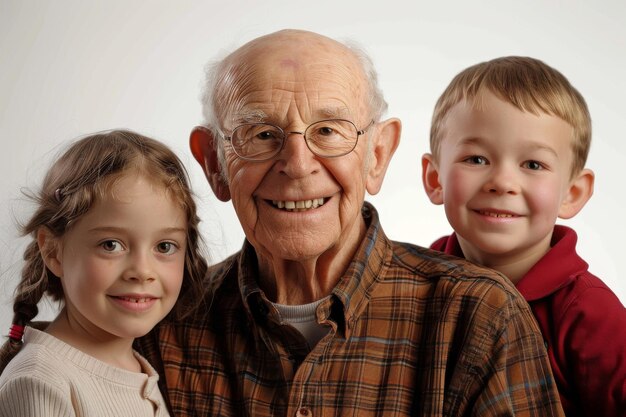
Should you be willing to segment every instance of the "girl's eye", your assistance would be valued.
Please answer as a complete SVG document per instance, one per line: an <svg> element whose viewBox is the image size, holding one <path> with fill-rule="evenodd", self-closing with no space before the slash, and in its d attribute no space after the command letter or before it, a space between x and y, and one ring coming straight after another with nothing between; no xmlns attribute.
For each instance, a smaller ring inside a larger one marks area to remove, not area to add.
<svg viewBox="0 0 626 417"><path fill-rule="evenodd" d="M532 161L527 161L523 163L523 167L524 167L531 170L540 170L544 168L544 166L539 162L531 160Z"/></svg>
<svg viewBox="0 0 626 417"><path fill-rule="evenodd" d="M171 242L160 242L156 247L157 251L162 254L171 254L175 253L178 249L177 245Z"/></svg>
<svg viewBox="0 0 626 417"><path fill-rule="evenodd" d="M110 252L117 252L123 249L121 243L115 240L108 240L101 243L100 244L100 245L105 251Z"/></svg>
<svg viewBox="0 0 626 417"><path fill-rule="evenodd" d="M482 156L476 155L472 155L464 160L464 162L466 162L470 164L483 165L487 165L488 163L487 159Z"/></svg>

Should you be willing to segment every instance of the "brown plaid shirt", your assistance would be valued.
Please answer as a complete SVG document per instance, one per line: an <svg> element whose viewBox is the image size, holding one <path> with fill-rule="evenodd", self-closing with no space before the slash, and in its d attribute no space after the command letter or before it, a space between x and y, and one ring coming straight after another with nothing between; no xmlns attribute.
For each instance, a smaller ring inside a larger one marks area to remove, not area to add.
<svg viewBox="0 0 626 417"><path fill-rule="evenodd" d="M174 416L305 416L563 416L541 335L528 306L511 283L496 273L464 261L409 244L392 242L385 237L374 208L366 203L363 213L368 226L367 234L352 262L331 294L317 309L317 319L332 329L312 350L296 329L282 323L280 315L267 299L257 283L255 251L247 242L241 251L212 268L210 275L215 287L207 296L207 306L183 323L164 322L139 342L139 349L159 371Z"/></svg>

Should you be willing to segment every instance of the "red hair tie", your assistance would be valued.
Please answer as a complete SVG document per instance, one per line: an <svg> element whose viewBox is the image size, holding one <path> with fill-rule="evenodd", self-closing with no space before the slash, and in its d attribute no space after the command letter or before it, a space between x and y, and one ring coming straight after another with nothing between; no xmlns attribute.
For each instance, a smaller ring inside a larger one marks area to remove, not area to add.
<svg viewBox="0 0 626 417"><path fill-rule="evenodd" d="M21 341L23 336L25 327L14 323L14 324L11 325L9 332L9 338L14 340Z"/></svg>

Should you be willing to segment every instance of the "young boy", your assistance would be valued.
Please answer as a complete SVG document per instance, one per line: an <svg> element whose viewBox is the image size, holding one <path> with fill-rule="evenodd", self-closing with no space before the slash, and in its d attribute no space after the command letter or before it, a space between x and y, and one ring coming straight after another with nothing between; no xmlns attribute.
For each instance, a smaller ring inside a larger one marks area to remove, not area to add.
<svg viewBox="0 0 626 417"><path fill-rule="evenodd" d="M521 57L504 57L472 66L456 76L439 99L434 110L430 139L431 153L422 157L422 181L432 203L444 205L447 218L455 232L436 241L431 247L495 269L508 276L531 306L544 336L565 412L569 416L626 416L626 310L614 293L599 279L588 272L588 264L577 255L575 248L577 236L572 229L555 224L557 218L567 219L577 215L593 193L594 172L584 168L591 140L591 119L584 99L562 74L538 60Z"/></svg>

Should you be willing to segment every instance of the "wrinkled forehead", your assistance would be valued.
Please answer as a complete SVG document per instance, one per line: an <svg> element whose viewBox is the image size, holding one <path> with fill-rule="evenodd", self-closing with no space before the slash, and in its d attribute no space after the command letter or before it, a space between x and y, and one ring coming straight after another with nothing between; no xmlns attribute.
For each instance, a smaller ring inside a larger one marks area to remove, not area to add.
<svg viewBox="0 0 626 417"><path fill-rule="evenodd" d="M221 120L226 125L255 121L265 121L280 124L294 123L293 118L298 118L304 122L310 123L323 118L344 118L360 122L368 116L368 85L359 62L352 52L343 45L325 38L274 39L246 46L231 56L221 84L222 93L220 103L223 110Z"/></svg>

